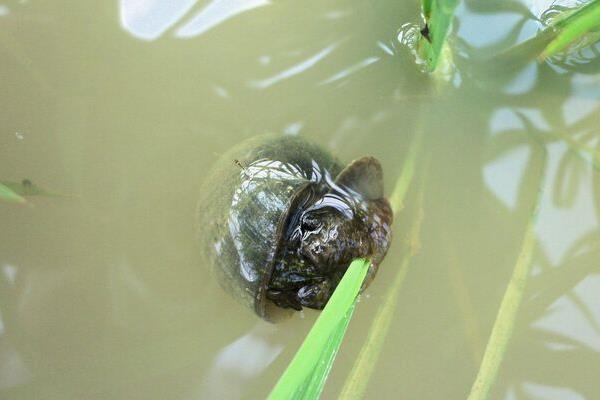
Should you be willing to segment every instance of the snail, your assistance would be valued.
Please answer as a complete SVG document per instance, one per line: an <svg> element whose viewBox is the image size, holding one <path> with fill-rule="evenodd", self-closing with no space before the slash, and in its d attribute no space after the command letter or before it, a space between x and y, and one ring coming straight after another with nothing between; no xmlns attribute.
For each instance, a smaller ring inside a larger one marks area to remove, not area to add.
<svg viewBox="0 0 600 400"><path fill-rule="evenodd" d="M199 241L206 260L210 264L221 286L263 319L273 321L292 310L300 310L304 307L322 310L351 262L357 258L368 258L372 262L361 291L371 282L388 249L391 239L392 210L383 195L383 175L380 163L373 157L362 157L343 167L328 151L297 136L273 136L267 135L246 140L224 154L209 173L202 188L197 213Z"/></svg>

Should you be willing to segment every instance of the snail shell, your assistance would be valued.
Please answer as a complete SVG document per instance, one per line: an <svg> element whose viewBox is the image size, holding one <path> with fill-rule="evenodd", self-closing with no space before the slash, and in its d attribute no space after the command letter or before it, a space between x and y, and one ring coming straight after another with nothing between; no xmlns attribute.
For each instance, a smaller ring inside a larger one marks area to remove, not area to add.
<svg viewBox="0 0 600 400"><path fill-rule="evenodd" d="M316 145L294 136L260 136L241 143L222 156L208 176L202 188L197 214L200 243L205 256L222 287L262 318L275 321L285 314L285 309L323 308L352 260L359 257L369 258L372 262L363 289L371 282L390 245L392 212L388 202L383 196L383 181L381 165L374 157L362 157L344 168L331 154Z"/></svg>

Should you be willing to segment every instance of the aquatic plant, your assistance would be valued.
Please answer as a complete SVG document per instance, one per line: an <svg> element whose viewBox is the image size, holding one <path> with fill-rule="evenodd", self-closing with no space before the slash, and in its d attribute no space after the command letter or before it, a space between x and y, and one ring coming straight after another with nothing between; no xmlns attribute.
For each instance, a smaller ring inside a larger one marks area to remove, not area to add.
<svg viewBox="0 0 600 400"><path fill-rule="evenodd" d="M0 201L22 204L27 202L26 197L34 196L57 197L74 197L74 195L55 192L39 186L28 179L24 179L20 182L6 181L0 181Z"/></svg>
<svg viewBox="0 0 600 400"><path fill-rule="evenodd" d="M518 312L522 302L531 268L536 242L536 236L535 229L545 185L546 167L545 156L541 163L536 197L526 227L519 255L503 298L493 327L490 335L479 371L471 390L468 400L483 400L488 399L514 330Z"/></svg>
<svg viewBox="0 0 600 400"><path fill-rule="evenodd" d="M520 249L513 272L502 300L469 399L480 400L489 398L515 328L517 317L523 301L537 244L535 228L545 184L546 162L543 156L537 180L537 191L525 229ZM271 398L294 398L313 399L319 396L353 312L355 304L347 302L343 319L331 323L329 327L317 322L273 392ZM546 28L528 42L506 52L512 56L519 53L526 60L538 59L542 61L563 51L578 48L574 44L581 42L583 37L597 31L600 26L600 0L594 0L576 9L554 9ZM375 316L366 340L362 347L340 395L341 399L355 399L363 397L389 328L399 291L412 259L418 252L409 245L408 250L379 310ZM426 70L431 73L435 72L445 54L451 54L448 37L458 0L422 0L422 14L425 24L421 31L421 36L417 44L419 53L426 63ZM401 209L408 188L412 181L421 142L421 135L417 134L390 200L396 213ZM571 146L573 154L589 157L598 169L598 151L582 142L560 132L543 135L524 120L527 132L535 137L536 145L545 152L545 141L554 134ZM410 242L417 243L423 214L423 209L419 208L411 229ZM322 340L320 347L306 346L307 341L316 334L330 340ZM594 35L591 40L583 41L585 46L597 39ZM300 364L310 372L300 372ZM339 290L347 291L346 285L340 285ZM288 375L296 375L296 380L289 379ZM290 385L284 392L281 385ZM300 363L297 359L305 359L304 363ZM354 280L359 276L353 273ZM354 262L350 269L356 268ZM291 397L283 397L287 395L296 394ZM301 388L309 382L307 388Z"/></svg>
<svg viewBox="0 0 600 400"><path fill-rule="evenodd" d="M534 205L524 228L520 250L489 339L485 355L471 393L473 399L489 398L500 371L514 378L522 374L539 377L540 364L556 365L562 360L544 347L543 343L552 341L570 347L571 357L588 357L594 350L569 338L542 332L531 326L532 318L541 316L556 299L569 291L597 266L600 238L595 230L572 246L562 263L549 267L540 252L534 229L544 182L542 163ZM360 287L364 270L369 264L363 260L356 260L350 267L328 309L323 312L314 326L298 353L272 393L271 398L316 398L320 394L355 308L356 287ZM359 398L365 392L393 318L399 292L415 256L419 230L425 210L420 206L416 210L410 237L416 241L405 247L409 250L399 264L398 269L375 316L341 394L341 398ZM576 9L556 8L545 16L552 16L545 29L532 39L539 46L521 47L525 59L552 62L556 56L595 42L600 18L599 1L593 0ZM423 13L425 23L420 40L429 71L434 71L440 64L445 49L453 43L448 40L454 10L458 1L423 0ZM545 142L562 141L571 147L561 161L558 171L562 181L576 186L580 172L573 160L580 161L574 155L593 162L600 169L599 149L594 148L594 133L585 132L578 137L562 129L545 132ZM408 159L391 197L396 213L401 209L415 173L422 163L416 156L417 152L409 151ZM35 195L30 187L26 192L23 183L0 183L0 201L14 203L26 203L26 196ZM540 358L526 361L517 371L501 369L510 347L517 353L522 349L533 349ZM573 190L554 185L555 196L561 201L568 203ZM542 271L541 275L529 276L533 257L539 257ZM519 342L513 333L521 329L532 337ZM530 126L513 132L522 140ZM174 359L172 347L165 344L163 352ZM185 354L190 347L201 345L192 341L193 346L179 346ZM563 371L573 377L582 371ZM595 393L584 393L586 398L593 398ZM581 306L583 316L591 314ZM552 287L549 282L561 282ZM502 151L507 147L496 146Z"/></svg>
<svg viewBox="0 0 600 400"><path fill-rule="evenodd" d="M581 40L587 35L591 33L597 34L593 41L597 41L600 27L600 1L596 0L592 0L578 8L555 7L549 10L551 13L546 13L546 17L551 17L551 21L546 29L552 32L553 38L547 45L538 58L542 61L559 53Z"/></svg>
<svg viewBox="0 0 600 400"><path fill-rule="evenodd" d="M422 14L425 24L421 31L421 39L418 45L421 57L425 60L428 72L434 72L438 66L441 56L446 45L447 36L450 29L455 9L458 4L458 0L422 0Z"/></svg>
<svg viewBox="0 0 600 400"><path fill-rule="evenodd" d="M360 288L370 266L370 262L360 259L352 262L337 288L300 347L297 353L269 396L270 400L287 399L315 399L319 397L352 315Z"/></svg>
<svg viewBox="0 0 600 400"><path fill-rule="evenodd" d="M8 186L0 181L0 200L10 203L17 203L21 204L26 202L26 199L13 190Z"/></svg>
<svg viewBox="0 0 600 400"><path fill-rule="evenodd" d="M319 397L338 351L355 307L358 293L370 264L367 260L358 259L352 262L343 278L287 368L270 394L269 400L290 399L315 399ZM381 343L388 330L398 291L405 275L411 257L406 257L388 294L388 299L376 317L371 334L365 347L365 354L356 361L355 369L361 369L363 373L368 373L364 363L369 363L369 357L376 357L381 349ZM415 175L416 166L422 143L422 131L418 131L414 136L406 158L390 199L393 211L396 215L404 208L404 201ZM415 236L420 229L420 218L415 224ZM365 386L369 378L361 377Z"/></svg>

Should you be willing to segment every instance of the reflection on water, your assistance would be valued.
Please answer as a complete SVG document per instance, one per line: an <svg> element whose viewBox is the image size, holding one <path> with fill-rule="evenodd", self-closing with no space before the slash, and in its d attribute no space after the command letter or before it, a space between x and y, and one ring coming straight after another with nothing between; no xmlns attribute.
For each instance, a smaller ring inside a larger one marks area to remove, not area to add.
<svg viewBox="0 0 600 400"><path fill-rule="evenodd" d="M569 296L561 297L550 305L549 313L533 323L532 327L554 333L577 342L583 343L595 351L600 353L600 331L598 325L600 321L600 302L597 298L600 288L600 277L591 275L575 286ZM548 347L557 349L558 351L572 349L575 345L548 342Z"/></svg>
<svg viewBox="0 0 600 400"><path fill-rule="evenodd" d="M457 37L476 48L484 48L499 44L505 44L508 38L514 30L519 30L519 36L531 37L535 32L532 28L537 26L532 22L527 23L522 14L516 10L513 12L501 11L491 14L480 13L470 9L467 2L461 2L456 12L460 14L461 18L461 23L456 33Z"/></svg>
<svg viewBox="0 0 600 400"><path fill-rule="evenodd" d="M531 63L522 70L503 88L503 92L509 95L519 95L524 94L530 91L535 86L538 73L538 67L536 63Z"/></svg>
<svg viewBox="0 0 600 400"><path fill-rule="evenodd" d="M340 80L346 78L352 74L355 73L376 62L381 58L377 57L368 57L361 61L356 64L350 66L338 72L326 79L320 82L320 84L329 84Z"/></svg>
<svg viewBox="0 0 600 400"><path fill-rule="evenodd" d="M301 73L314 66L334 51L338 44L334 43L327 46L315 54L300 62L282 71L271 77L262 80L258 80L250 82L250 85L259 89L264 89L290 77Z"/></svg>
<svg viewBox="0 0 600 400"><path fill-rule="evenodd" d="M10 11L9 7L3 4L0 4L0 17L8 15L10 12Z"/></svg>
<svg viewBox="0 0 600 400"><path fill-rule="evenodd" d="M270 0L213 0L204 8L194 16L184 25L176 31L175 36L182 38L187 38L199 35L207 31L230 18L247 11L270 4Z"/></svg>
<svg viewBox="0 0 600 400"><path fill-rule="evenodd" d="M8 330L14 328L6 324L12 324L11 315L8 313L11 311L3 307L6 303L0 301L0 333L0 365L0 390L12 388L27 383L31 378L31 374L25 362L19 352L7 337ZM2 275L0 275L0 289L5 295L0 296L0 300L4 300L8 294L15 290L15 286L17 281L17 269L14 265L4 264L1 269Z"/></svg>
<svg viewBox="0 0 600 400"><path fill-rule="evenodd" d="M244 398L244 386L252 379L260 375L277 357L283 349L283 344L271 344L264 339L267 337L274 336L278 331L277 327L261 321L256 324L250 331L219 351L215 357L211 368L205 377L204 389L200 397L209 399L220 398Z"/></svg>
<svg viewBox="0 0 600 400"><path fill-rule="evenodd" d="M489 188L496 196L500 200L511 209L516 209L519 185L523 177L530 155L530 149L525 145L510 151L503 155L501 159L490 162L484 167L483 174L486 184Z"/></svg>
<svg viewBox="0 0 600 400"><path fill-rule="evenodd" d="M31 378L31 374L22 358L19 354L5 339L0 342L0 355L2 359L2 363L0 366L0 390L10 389L27 383Z"/></svg>
<svg viewBox="0 0 600 400"><path fill-rule="evenodd" d="M159 0L119 0L121 23L123 28L136 37L146 40L153 40L158 38L168 29L176 23L193 7L197 0L178 0L166 2Z"/></svg>
<svg viewBox="0 0 600 400"><path fill-rule="evenodd" d="M121 23L123 28L138 38L146 40L155 40L165 33L169 29L177 24L182 20L186 21L175 30L174 37L187 38L200 35L232 17L249 10L270 4L269 0L213 0L203 5L202 9L190 16L190 12L198 2L198 0L177 0L173 1L151 0L119 0Z"/></svg>
<svg viewBox="0 0 600 400"><path fill-rule="evenodd" d="M505 65L487 60L534 35L541 28L546 2L464 1L458 12L449 85L434 88L415 65L411 53L418 30L414 3L285 2L221 0L121 0L115 3L13 2L0 5L1 92L0 179L33 181L82 195L77 199L35 198L33 207L0 206L0 397L15 399L132 399L264 398L294 353L317 314L310 311L275 326L258 321L220 289L197 254L193 218L198 190L206 171L223 152L246 137L267 132L305 136L326 146L344 162L365 154L375 154L384 164L387 188L391 188L400 171L412 133L422 128L431 165L425 178L421 163L416 172L425 193L422 251L405 280L391 330L366 398L462 399L470 387L502 295L516 259L542 173L547 177L536 232L534 267L514 336L493 399L594 399L600 397L597 376L600 371L600 283L597 270L600 253L600 62L595 48L579 44L585 62L557 57L541 65L524 58ZM400 249L415 208L415 197L410 197L395 226L395 245L358 308L323 398L336 398L402 257Z"/></svg>

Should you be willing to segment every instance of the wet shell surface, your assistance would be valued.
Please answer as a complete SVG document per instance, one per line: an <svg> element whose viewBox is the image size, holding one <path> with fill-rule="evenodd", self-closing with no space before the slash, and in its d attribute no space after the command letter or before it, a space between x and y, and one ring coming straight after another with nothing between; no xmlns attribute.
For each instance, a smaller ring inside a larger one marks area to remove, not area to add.
<svg viewBox="0 0 600 400"><path fill-rule="evenodd" d="M304 307L319 309L323 308L352 260L359 257L370 258L372 263L364 289L373 278L390 245L392 212L388 202L383 196L383 183L381 166L374 157L363 157L344 167L328 152L314 144L296 136L260 136L241 143L222 156L208 175L203 185L197 212L198 231L202 250L221 286L233 296L266 320L277 320L286 314L286 310L300 310Z"/></svg>

